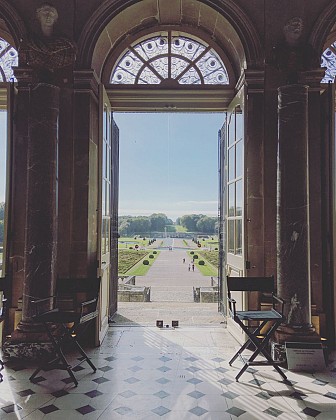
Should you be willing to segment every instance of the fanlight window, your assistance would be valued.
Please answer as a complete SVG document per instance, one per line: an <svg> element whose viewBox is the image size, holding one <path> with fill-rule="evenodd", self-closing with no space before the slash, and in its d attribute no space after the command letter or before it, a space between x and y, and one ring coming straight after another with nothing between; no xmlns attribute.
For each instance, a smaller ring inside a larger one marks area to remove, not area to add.
<svg viewBox="0 0 336 420"><path fill-rule="evenodd" d="M0 82L12 81L16 81L13 71L12 67L18 65L18 54L16 50L7 42L4 39L0 38Z"/></svg>
<svg viewBox="0 0 336 420"><path fill-rule="evenodd" d="M325 67L326 69L324 78L322 79L322 83L334 82L336 74L336 42L334 42L331 46L324 51L321 58L321 67Z"/></svg>
<svg viewBox="0 0 336 420"><path fill-rule="evenodd" d="M112 73L110 80L111 84L169 84L198 85L225 85L229 83L228 73L222 61L214 49L202 41L196 40L184 35L183 35L171 31L152 36L140 42L135 42L123 55L116 65Z"/></svg>

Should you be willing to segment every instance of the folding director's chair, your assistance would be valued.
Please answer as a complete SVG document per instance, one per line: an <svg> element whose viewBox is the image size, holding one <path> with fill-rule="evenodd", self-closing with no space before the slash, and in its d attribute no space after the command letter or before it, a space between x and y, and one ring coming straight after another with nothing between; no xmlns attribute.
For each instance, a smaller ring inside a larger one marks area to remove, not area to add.
<svg viewBox="0 0 336 420"><path fill-rule="evenodd" d="M73 372L74 368L86 361L95 373L96 368L87 355L78 341L79 337L84 331L83 325L97 317L98 313L97 305L100 285L100 278L92 278L90 279L58 279L56 287L56 295L32 301L36 308L36 313L34 320L43 324L52 344L54 352L52 359L41 364L33 373L29 379L33 382L35 377L41 370L48 371L54 369L62 369L67 371L76 387L78 382ZM65 350L71 342L75 350L79 352L82 357L79 362L74 365L70 365L65 356Z"/></svg>
<svg viewBox="0 0 336 420"><path fill-rule="evenodd" d="M245 342L229 362L230 367L239 355L244 363L244 365L235 378L237 382L241 375L246 371L249 366L268 365L273 366L276 371L280 374L283 380L287 382L287 377L272 358L267 349L268 344L270 339L281 323L285 321L283 313L285 301L274 294L274 276L268 277L229 277L228 275L227 280L228 304L230 317L243 329L249 339ZM272 309L266 310L236 311L236 302L230 294L234 291L238 291L249 292L253 291L267 293L271 293L272 299ZM255 349L251 356L247 359L243 358L242 353L252 343ZM269 321L272 325L267 331L265 335L261 335L261 332ZM261 353L267 360L256 361L255 359ZM251 322L258 325L251 326ZM281 310L276 310L278 305Z"/></svg>

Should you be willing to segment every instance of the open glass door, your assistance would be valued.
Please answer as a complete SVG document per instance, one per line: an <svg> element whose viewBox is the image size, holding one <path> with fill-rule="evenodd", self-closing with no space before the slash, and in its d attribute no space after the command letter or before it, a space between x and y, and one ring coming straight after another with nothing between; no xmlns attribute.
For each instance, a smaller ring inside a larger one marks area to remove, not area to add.
<svg viewBox="0 0 336 420"><path fill-rule="evenodd" d="M116 289L117 278L113 274L117 273L116 265L117 263L117 253L115 249L116 230L115 226L118 209L117 197L118 184L119 140L118 135L119 131L112 117L112 113L110 103L103 85L100 85L100 147L99 178L100 208L99 238L98 273L101 278L101 283L99 303L100 307L96 340L96 346L101 344L107 332L111 307L116 309L117 294Z"/></svg>
<svg viewBox="0 0 336 420"><path fill-rule="evenodd" d="M13 83L3 82L5 83L0 83L0 149L1 155L0 162L1 166L0 187L0 278L5 277L7 270L6 271L7 254L6 249L8 249L8 239L7 235L8 229L8 214L10 183L10 159L11 153L10 149L11 145L13 113L12 109L14 100L15 89Z"/></svg>
<svg viewBox="0 0 336 420"><path fill-rule="evenodd" d="M245 272L245 253L244 202L244 195L245 191L244 182L245 178L244 161L244 109L245 89L242 88L231 103L227 111L225 124L220 132L219 166L220 170L220 197L219 201L220 205L220 234L222 239L220 241L220 289L221 311L226 307L226 275L237 276L243 276ZM237 328L235 323L228 319L228 328L233 335L240 341L244 340L241 330ZM245 309L245 303L244 294L240 292L236 292L233 296L237 302L237 309Z"/></svg>
<svg viewBox="0 0 336 420"><path fill-rule="evenodd" d="M322 149L322 154L321 158L322 162L322 168L321 175L322 179L321 186L322 215L321 220L322 238L322 254L324 258L322 267L323 285L324 307L327 319L326 331L327 337L329 343L336 343L336 333L335 329L336 321L336 289L335 285L336 273L336 222L335 224L336 213L336 115L335 83L329 83L321 95Z"/></svg>

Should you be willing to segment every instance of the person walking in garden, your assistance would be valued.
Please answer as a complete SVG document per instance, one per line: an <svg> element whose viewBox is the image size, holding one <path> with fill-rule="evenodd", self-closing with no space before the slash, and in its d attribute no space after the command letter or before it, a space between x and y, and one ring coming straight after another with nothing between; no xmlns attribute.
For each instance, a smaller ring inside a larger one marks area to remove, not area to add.
<svg viewBox="0 0 336 420"><path fill-rule="evenodd" d="M192 267L192 271L194 271L195 267L193 262Z"/></svg>
<svg viewBox="0 0 336 420"><path fill-rule="evenodd" d="M190 271L190 267L191 268L189 263L188 270L189 271Z"/></svg>

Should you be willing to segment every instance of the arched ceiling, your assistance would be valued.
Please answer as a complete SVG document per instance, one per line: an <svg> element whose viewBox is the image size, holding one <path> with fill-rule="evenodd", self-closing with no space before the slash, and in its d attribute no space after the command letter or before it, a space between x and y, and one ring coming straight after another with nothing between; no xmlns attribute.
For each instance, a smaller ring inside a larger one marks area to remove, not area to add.
<svg viewBox="0 0 336 420"><path fill-rule="evenodd" d="M246 67L246 59L243 46L236 31L224 16L209 6L197 0L171 0L167 1L149 0L142 0L116 14L104 27L95 45L92 58L92 67L103 80L107 82L113 63L122 52L128 42L146 33L158 31L162 28L173 27L184 32L188 32L200 38L212 41L221 51L226 57L226 64L233 69L234 77L237 81L242 69Z"/></svg>

